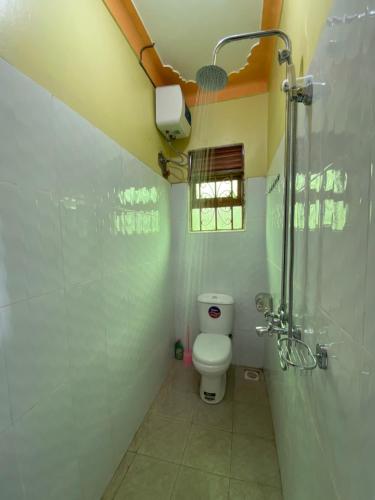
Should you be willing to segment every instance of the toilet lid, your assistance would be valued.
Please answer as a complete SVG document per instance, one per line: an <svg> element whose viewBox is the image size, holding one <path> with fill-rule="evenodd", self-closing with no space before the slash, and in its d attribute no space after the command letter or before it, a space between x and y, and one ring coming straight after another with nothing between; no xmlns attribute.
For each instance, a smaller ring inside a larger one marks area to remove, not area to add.
<svg viewBox="0 0 375 500"><path fill-rule="evenodd" d="M231 340L225 335L202 333L197 336L193 346L193 354L197 361L199 361L204 364L213 365L220 364L226 362L231 355Z"/></svg>

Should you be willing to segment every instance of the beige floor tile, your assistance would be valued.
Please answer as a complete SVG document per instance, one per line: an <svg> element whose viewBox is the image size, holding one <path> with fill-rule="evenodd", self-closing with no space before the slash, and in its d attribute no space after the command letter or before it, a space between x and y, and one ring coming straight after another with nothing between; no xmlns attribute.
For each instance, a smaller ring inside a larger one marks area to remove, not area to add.
<svg viewBox="0 0 375 500"><path fill-rule="evenodd" d="M127 452L124 456L114 474L103 495L101 500L114 500L116 494L119 489L124 478L130 466L134 460L136 456L136 454L132 452Z"/></svg>
<svg viewBox="0 0 375 500"><path fill-rule="evenodd" d="M174 390L178 392L188 392L198 394L199 390L200 376L196 370L193 365L186 367L182 361L177 361L175 360L169 373L167 379L166 383Z"/></svg>
<svg viewBox="0 0 375 500"><path fill-rule="evenodd" d="M126 476L114 500L169 500L177 475L178 469L177 465L141 455L137 455Z"/></svg>
<svg viewBox="0 0 375 500"><path fill-rule="evenodd" d="M226 389L224 397L224 401L233 401L235 382L235 366L232 365L229 369L227 373Z"/></svg>
<svg viewBox="0 0 375 500"><path fill-rule="evenodd" d="M183 460L183 464L189 466L209 472L225 475L229 475L230 467L231 448L232 434L224 431L210 429L201 426L193 425L190 433Z"/></svg>
<svg viewBox="0 0 375 500"><path fill-rule="evenodd" d="M172 500L227 500L229 487L229 479L227 478L182 466L179 472L172 496Z"/></svg>
<svg viewBox="0 0 375 500"><path fill-rule="evenodd" d="M233 402L233 432L248 434L273 439L274 435L273 430L273 426L270 408L268 404L256 403L250 402L252 403Z"/></svg>
<svg viewBox="0 0 375 500"><path fill-rule="evenodd" d="M248 435L235 433L233 436L232 450L231 469L231 477L233 478L258 482L265 485L273 486L279 488L280 484L279 470L276 449L273 441L266 439Z"/></svg>
<svg viewBox="0 0 375 500"><path fill-rule="evenodd" d="M193 423L200 425L223 430L231 432L233 424L233 406L231 401L223 401L218 404L212 405L206 403L200 399L196 402L196 408L193 415Z"/></svg>
<svg viewBox="0 0 375 500"><path fill-rule="evenodd" d="M258 403L264 404L268 402L268 398L265 383L263 377L259 382L244 380L243 374L244 367L238 366L236 369L233 398L235 401L244 402Z"/></svg>
<svg viewBox="0 0 375 500"><path fill-rule="evenodd" d="M138 453L177 463L181 463L184 451L189 434L190 428L190 424L186 425L185 423L156 414L151 413L143 425L139 441Z"/></svg>
<svg viewBox="0 0 375 500"><path fill-rule="evenodd" d="M236 480L231 479L230 481L229 500L282 500L282 495L280 490L276 488L266 486L255 483Z"/></svg>
<svg viewBox="0 0 375 500"><path fill-rule="evenodd" d="M196 402L199 396L195 394L191 393L178 392L169 387L163 387L159 393L152 406L152 411L153 411L166 416L191 422Z"/></svg>

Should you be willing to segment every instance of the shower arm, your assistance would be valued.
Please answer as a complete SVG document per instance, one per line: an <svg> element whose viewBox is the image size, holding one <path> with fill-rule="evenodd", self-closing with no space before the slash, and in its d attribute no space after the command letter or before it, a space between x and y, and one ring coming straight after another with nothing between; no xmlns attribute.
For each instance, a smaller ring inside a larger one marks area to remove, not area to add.
<svg viewBox="0 0 375 500"><path fill-rule="evenodd" d="M263 38L275 36L281 38L285 45L285 48L279 51L278 56L279 64L287 63L287 76L289 79L289 84L292 89L296 86L296 80L294 66L292 60L292 46L291 41L287 34L281 30L275 29L270 30L259 30L261 31L243 33L226 36L219 40L213 50L212 59L212 64L216 65L217 56L222 47L232 42L251 39Z"/></svg>

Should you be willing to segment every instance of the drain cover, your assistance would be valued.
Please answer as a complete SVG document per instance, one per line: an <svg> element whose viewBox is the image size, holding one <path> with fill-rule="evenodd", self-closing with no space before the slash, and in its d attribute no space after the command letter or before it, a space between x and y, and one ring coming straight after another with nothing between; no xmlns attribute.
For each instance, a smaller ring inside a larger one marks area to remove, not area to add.
<svg viewBox="0 0 375 500"><path fill-rule="evenodd" d="M260 379L260 375L259 371L252 369L245 369L244 372L244 379L250 381L259 381Z"/></svg>

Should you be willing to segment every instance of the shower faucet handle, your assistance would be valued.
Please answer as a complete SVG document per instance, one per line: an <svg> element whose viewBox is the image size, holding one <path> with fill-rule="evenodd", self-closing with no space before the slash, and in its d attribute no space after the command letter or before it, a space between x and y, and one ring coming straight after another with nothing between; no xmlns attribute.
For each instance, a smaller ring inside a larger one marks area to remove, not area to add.
<svg viewBox="0 0 375 500"><path fill-rule="evenodd" d="M279 314L275 312L270 311L266 311L264 314L265 317L269 322L272 327L275 326L281 326L281 318Z"/></svg>
<svg viewBox="0 0 375 500"><path fill-rule="evenodd" d="M270 333L270 325L266 326L256 326L256 328L255 329L258 336L261 337L265 335Z"/></svg>
<svg viewBox="0 0 375 500"><path fill-rule="evenodd" d="M274 319L272 318L278 317L278 313L273 312L270 310L266 310L264 314L265 318L269 318Z"/></svg>
<svg viewBox="0 0 375 500"><path fill-rule="evenodd" d="M261 337L267 334L272 337L275 333L278 337L282 335L287 335L288 333L288 328L284 325L282 324L280 319L277 314L275 314L272 320L269 320L267 326L256 326L256 331L257 335Z"/></svg>
<svg viewBox="0 0 375 500"><path fill-rule="evenodd" d="M283 326L277 326L273 325L272 328L272 333L276 334L278 337L282 335L288 335L288 328Z"/></svg>

